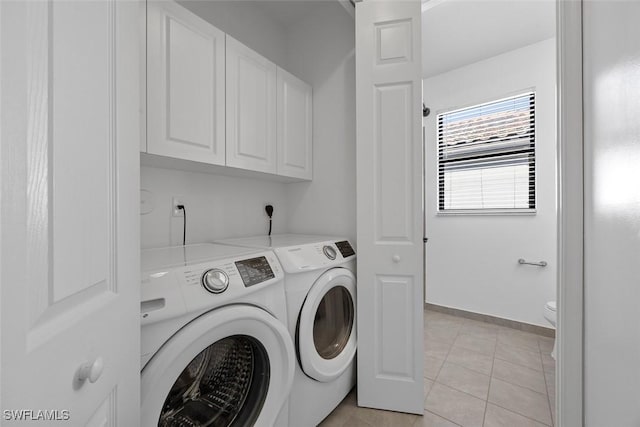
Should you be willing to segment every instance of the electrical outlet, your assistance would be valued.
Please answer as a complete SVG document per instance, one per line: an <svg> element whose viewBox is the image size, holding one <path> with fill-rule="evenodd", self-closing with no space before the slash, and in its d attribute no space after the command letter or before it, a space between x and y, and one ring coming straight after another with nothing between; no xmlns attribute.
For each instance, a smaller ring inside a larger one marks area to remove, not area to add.
<svg viewBox="0 0 640 427"><path fill-rule="evenodd" d="M184 215L184 213L182 210L177 208L178 205L181 205L185 206L184 201L183 203L183 198L179 196L176 196L172 197L172 216L176 217L180 217Z"/></svg>
<svg viewBox="0 0 640 427"><path fill-rule="evenodd" d="M153 193L144 189L140 189L140 214L145 215L151 213L155 208L155 202Z"/></svg>

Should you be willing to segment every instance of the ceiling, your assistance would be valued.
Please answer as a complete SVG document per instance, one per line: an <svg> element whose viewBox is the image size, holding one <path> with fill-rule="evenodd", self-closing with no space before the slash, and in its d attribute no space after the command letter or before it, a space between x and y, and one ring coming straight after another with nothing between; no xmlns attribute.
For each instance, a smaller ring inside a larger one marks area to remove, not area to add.
<svg viewBox="0 0 640 427"><path fill-rule="evenodd" d="M429 77L513 50L555 36L555 0L429 0L422 3L422 33L423 77Z"/></svg>
<svg viewBox="0 0 640 427"><path fill-rule="evenodd" d="M327 6L334 7L339 2L335 0L246 0L245 4L252 4L259 8L264 15L286 28L298 22L308 16L312 16L316 13L321 13Z"/></svg>
<svg viewBox="0 0 640 427"><path fill-rule="evenodd" d="M555 8L556 0L422 0L422 25L423 77L429 77L540 41L553 37L555 33ZM256 6L264 16L287 28L309 16L322 15L322 11L339 4L337 0L226 0Z"/></svg>

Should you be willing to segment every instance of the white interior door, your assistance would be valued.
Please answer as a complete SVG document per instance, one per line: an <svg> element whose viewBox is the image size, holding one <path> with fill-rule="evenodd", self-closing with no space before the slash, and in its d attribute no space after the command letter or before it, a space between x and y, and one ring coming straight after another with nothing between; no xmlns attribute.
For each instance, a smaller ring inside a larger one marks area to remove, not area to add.
<svg viewBox="0 0 640 427"><path fill-rule="evenodd" d="M421 21L419 1L382 1L367 0L356 4L357 200L358 221L357 228L358 264L358 405L421 414L423 410L423 300L422 187L421 92L421 55L420 51Z"/></svg>
<svg viewBox="0 0 640 427"><path fill-rule="evenodd" d="M1 227L0 255L1 289L0 358L3 426L15 419L70 419L70 425L121 426L137 425L139 418L139 153L139 29L141 9L139 2L111 0L89 1L54 0L27 2L0 2L0 136ZM52 425L51 421L36 424Z"/></svg>

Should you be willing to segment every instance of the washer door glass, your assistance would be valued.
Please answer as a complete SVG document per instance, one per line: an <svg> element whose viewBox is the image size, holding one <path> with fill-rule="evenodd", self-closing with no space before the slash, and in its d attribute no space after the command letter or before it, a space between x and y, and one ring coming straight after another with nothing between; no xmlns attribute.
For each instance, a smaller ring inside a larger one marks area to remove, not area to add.
<svg viewBox="0 0 640 427"><path fill-rule="evenodd" d="M268 390L270 373L268 356L262 344L253 338L242 335L235 335L217 341L198 354L181 373L173 385L164 403L158 422L158 426L238 426L253 425L260 414Z"/></svg>
<svg viewBox="0 0 640 427"><path fill-rule="evenodd" d="M315 315L313 327L313 337L315 347L319 355L324 359L333 359L343 351L349 340L353 326L354 320L354 303L348 290L343 286L337 286L330 289L323 297L319 304Z"/></svg>

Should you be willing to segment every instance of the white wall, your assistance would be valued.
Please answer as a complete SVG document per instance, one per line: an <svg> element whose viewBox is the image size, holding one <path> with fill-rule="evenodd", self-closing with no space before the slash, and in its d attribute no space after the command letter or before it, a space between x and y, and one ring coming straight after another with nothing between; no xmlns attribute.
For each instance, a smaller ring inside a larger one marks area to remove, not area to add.
<svg viewBox="0 0 640 427"><path fill-rule="evenodd" d="M640 426L640 366L640 194L640 53L640 3L621 1L583 2L584 102L585 196L584 247L584 397L585 427L615 426L620 427Z"/></svg>
<svg viewBox="0 0 640 427"><path fill-rule="evenodd" d="M423 2L422 25L423 78L427 78L541 41L555 36L555 0L521 0L515 1L493 0L456 0Z"/></svg>
<svg viewBox="0 0 640 427"><path fill-rule="evenodd" d="M289 71L313 85L313 182L287 184L289 226L290 232L340 235L345 236L355 243L356 224L355 185L355 44L354 21L337 2L326 2L324 7L314 9L314 13L289 28L288 60Z"/></svg>
<svg viewBox="0 0 640 427"><path fill-rule="evenodd" d="M286 31L284 27L264 14L254 1L227 1L179 0L178 3L190 10L222 31L228 34L283 68L286 68Z"/></svg>
<svg viewBox="0 0 640 427"><path fill-rule="evenodd" d="M433 113L425 120L426 150L426 234L429 238L427 249L426 301L434 304L550 327L542 315L545 302L556 299L556 153L555 122L555 38L525 47L430 78L423 81L424 101ZM532 88L536 90L536 168L537 214L526 216L437 216L437 160L436 117L438 112L493 100L527 90ZM533 261L545 260L550 264L545 268L517 265L518 257Z"/></svg>
<svg viewBox="0 0 640 427"><path fill-rule="evenodd" d="M252 235L266 235L268 230L268 218L265 213L264 206L271 203L274 207L273 227L274 233L287 231L286 198L286 184L255 179L232 177L142 166L141 171L141 188L152 192L155 208L151 213L141 216L141 248L157 247L182 244L183 221L182 217L171 217L171 197L181 196L187 210L187 243L207 242L218 239Z"/></svg>

